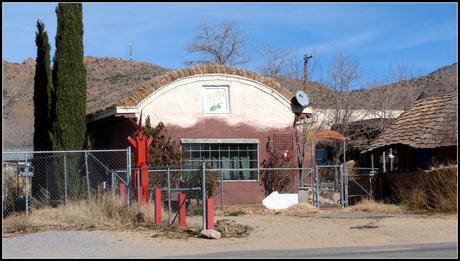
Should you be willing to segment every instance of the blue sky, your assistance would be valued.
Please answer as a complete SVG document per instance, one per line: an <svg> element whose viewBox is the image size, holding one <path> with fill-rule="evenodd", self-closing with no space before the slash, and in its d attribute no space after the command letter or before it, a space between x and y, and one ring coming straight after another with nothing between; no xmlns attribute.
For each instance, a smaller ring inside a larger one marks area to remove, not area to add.
<svg viewBox="0 0 460 261"><path fill-rule="evenodd" d="M347 55L351 55L359 64L362 77L354 86L359 87L375 80L382 81L386 79L390 69L404 64L413 76L429 73L443 66L457 62L458 37L457 32L457 3L447 3L365 4L359 3L349 4L273 3L174 3L125 3L84 3L83 7L85 56L112 57L129 60L129 43L134 43L133 60L153 63L169 68L184 68L183 61L192 58L184 48L198 31L199 26L205 23L217 25L223 22L231 22L242 31L247 41L246 52L252 61L242 67L257 71L263 61L258 50L259 45L268 45L278 48L287 48L302 54L306 52L314 55L311 80L327 81L327 67L333 54L338 50ZM2 3L2 42L3 60L19 63L29 57L36 58L36 49L34 41L37 19L44 21L50 40L53 56L56 27L55 3Z"/></svg>

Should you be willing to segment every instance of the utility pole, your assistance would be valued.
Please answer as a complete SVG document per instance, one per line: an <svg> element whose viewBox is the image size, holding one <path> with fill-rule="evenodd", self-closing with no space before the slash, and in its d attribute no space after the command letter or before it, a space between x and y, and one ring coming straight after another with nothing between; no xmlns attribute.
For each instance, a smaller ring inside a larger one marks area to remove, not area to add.
<svg viewBox="0 0 460 261"><path fill-rule="evenodd" d="M308 54L305 54L304 57L304 80L303 78L304 91L306 91L306 84L308 80L308 68L307 63L308 65L308 60L312 58L312 56L308 56Z"/></svg>
<svg viewBox="0 0 460 261"><path fill-rule="evenodd" d="M131 43L129 44L130 50L130 62L132 62L132 48L133 44Z"/></svg>

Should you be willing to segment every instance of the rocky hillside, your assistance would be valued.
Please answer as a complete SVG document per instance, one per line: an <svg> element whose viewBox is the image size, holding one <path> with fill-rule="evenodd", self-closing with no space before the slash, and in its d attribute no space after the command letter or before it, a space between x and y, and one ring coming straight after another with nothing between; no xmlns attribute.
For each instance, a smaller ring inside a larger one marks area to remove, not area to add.
<svg viewBox="0 0 460 261"><path fill-rule="evenodd" d="M32 148L33 120L33 80L35 68L35 62L32 58L20 64L3 61L3 149L22 148ZM418 96L424 97L443 94L457 91L457 64L455 63L424 76L383 86L374 87L370 89L355 91L351 93L352 107L357 108L380 109L403 109L408 107L410 98L415 100ZM87 101L96 101L100 97L110 97L117 98L131 92L144 83L169 70L149 63L126 61L114 58L106 58L86 57L85 61L88 82ZM334 106L334 92L319 83L309 83L307 92L314 107L319 108L330 108ZM294 93L303 86L300 81L286 78L276 79Z"/></svg>
<svg viewBox="0 0 460 261"><path fill-rule="evenodd" d="M32 148L33 122L33 90L35 67L35 59L29 59L20 64L2 61L3 71L3 149L16 148ZM132 89L158 75L162 74L169 70L149 63L137 62L131 62L113 58L106 58L86 57L84 61L87 69L87 102L98 98L98 97L115 95L132 91Z"/></svg>

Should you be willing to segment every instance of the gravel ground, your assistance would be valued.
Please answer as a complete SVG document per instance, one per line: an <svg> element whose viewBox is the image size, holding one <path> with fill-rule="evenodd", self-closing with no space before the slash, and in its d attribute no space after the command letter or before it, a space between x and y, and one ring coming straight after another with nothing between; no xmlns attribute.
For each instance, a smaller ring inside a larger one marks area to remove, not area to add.
<svg viewBox="0 0 460 261"><path fill-rule="evenodd" d="M247 238L229 238L217 240L209 240L196 238L178 239L172 239L161 237L151 237L154 233L148 230L134 232L130 231L49 231L3 238L2 243L2 258L134 258L138 257L153 258L180 256L205 255L219 252L238 251L305 249L339 247L366 247L391 245L457 242L457 223L458 219L456 215L442 216L403 216L385 217L362 214L346 214L348 218L331 212L328 218L323 214L315 216L299 217L280 215L246 215L235 217L216 217L216 220L223 219L230 219L242 224L251 226L255 229ZM187 220L188 225L200 225L201 217L193 217ZM378 227L371 229L350 229L353 227L365 225L370 223Z"/></svg>

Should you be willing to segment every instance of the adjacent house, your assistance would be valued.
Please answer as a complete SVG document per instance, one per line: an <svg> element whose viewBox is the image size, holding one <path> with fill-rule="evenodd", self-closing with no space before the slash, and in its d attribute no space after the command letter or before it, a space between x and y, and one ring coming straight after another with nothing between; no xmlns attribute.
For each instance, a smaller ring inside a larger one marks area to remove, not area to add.
<svg viewBox="0 0 460 261"><path fill-rule="evenodd" d="M403 113L400 116L388 129L374 140L364 152L376 155L375 159L377 165L382 165L385 161L385 170L394 170L407 171L419 168L427 169L436 164L454 162L456 165L457 159L457 119L458 102L456 93L452 93L447 95L424 98L416 102L413 106ZM385 159L382 158L385 152Z"/></svg>

